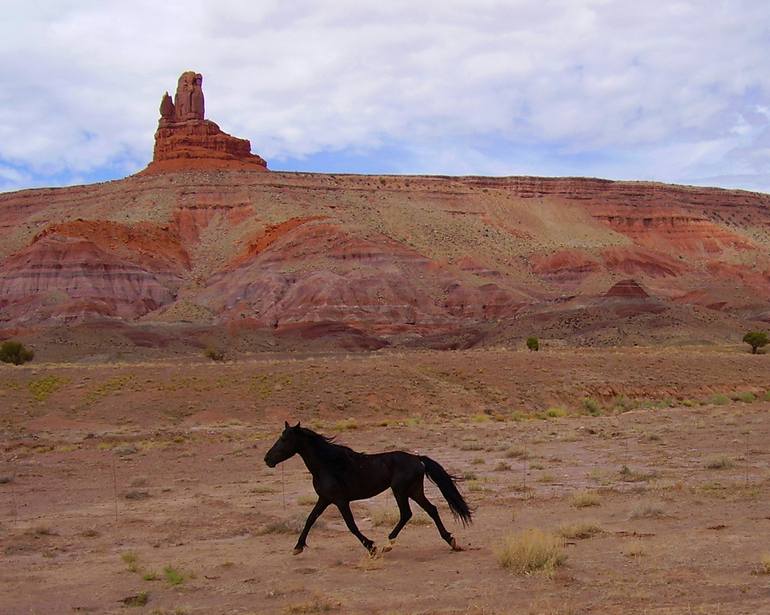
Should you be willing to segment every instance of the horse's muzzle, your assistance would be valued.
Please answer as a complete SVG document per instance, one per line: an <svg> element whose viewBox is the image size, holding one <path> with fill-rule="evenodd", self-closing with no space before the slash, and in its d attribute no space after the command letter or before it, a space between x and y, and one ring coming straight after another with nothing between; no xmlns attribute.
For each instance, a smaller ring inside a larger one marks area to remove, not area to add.
<svg viewBox="0 0 770 615"><path fill-rule="evenodd" d="M267 454L264 459L265 462L268 467L273 468L276 466L276 463L271 461L270 458L269 460Z"/></svg>

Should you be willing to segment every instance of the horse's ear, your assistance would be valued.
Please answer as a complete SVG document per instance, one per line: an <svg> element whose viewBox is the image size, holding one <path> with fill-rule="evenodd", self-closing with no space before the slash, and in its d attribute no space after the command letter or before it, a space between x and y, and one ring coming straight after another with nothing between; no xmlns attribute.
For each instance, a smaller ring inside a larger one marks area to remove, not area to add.
<svg viewBox="0 0 770 615"><path fill-rule="evenodd" d="M290 427L287 420L286 422L285 420L285 429L289 429Z"/></svg>
<svg viewBox="0 0 770 615"><path fill-rule="evenodd" d="M299 420L295 427L295 429L301 428L300 427L300 422Z"/></svg>

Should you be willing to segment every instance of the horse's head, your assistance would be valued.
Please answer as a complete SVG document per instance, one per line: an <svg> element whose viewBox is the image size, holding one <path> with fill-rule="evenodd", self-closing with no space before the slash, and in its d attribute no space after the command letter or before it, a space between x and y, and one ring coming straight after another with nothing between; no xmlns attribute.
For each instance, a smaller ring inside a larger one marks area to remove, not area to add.
<svg viewBox="0 0 770 615"><path fill-rule="evenodd" d="M302 434L299 421L296 426L291 426L285 421L285 427L281 435L278 439L266 454L264 459L267 466L273 468L278 464L288 459L298 452L301 434Z"/></svg>

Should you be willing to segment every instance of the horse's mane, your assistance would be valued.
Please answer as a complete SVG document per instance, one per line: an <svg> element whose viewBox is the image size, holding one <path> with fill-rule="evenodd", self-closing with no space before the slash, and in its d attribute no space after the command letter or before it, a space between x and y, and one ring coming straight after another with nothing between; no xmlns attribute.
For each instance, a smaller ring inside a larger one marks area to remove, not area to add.
<svg viewBox="0 0 770 615"><path fill-rule="evenodd" d="M323 435L305 427L300 427L299 430L304 437L315 445L319 457L335 464L339 464L352 457L363 454L343 445L335 443L336 437Z"/></svg>

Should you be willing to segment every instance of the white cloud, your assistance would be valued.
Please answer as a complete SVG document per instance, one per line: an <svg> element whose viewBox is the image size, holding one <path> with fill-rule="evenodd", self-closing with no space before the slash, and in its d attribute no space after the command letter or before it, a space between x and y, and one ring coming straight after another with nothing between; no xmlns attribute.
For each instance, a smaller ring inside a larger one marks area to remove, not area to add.
<svg viewBox="0 0 770 615"><path fill-rule="evenodd" d="M452 0L420 2L309 1L279 2L236 0L168 2L51 1L6 0L0 30L0 158L30 176L73 176L109 168L139 169L150 159L160 94L175 87L177 75L187 68L203 72L208 116L229 132L252 140L253 149L270 160L286 160L331 151L373 152L386 143L407 154L404 160L372 160L372 170L397 167L404 172L581 174L674 181L707 181L770 190L769 109L770 6L751 0L696 1L564 0Z"/></svg>

